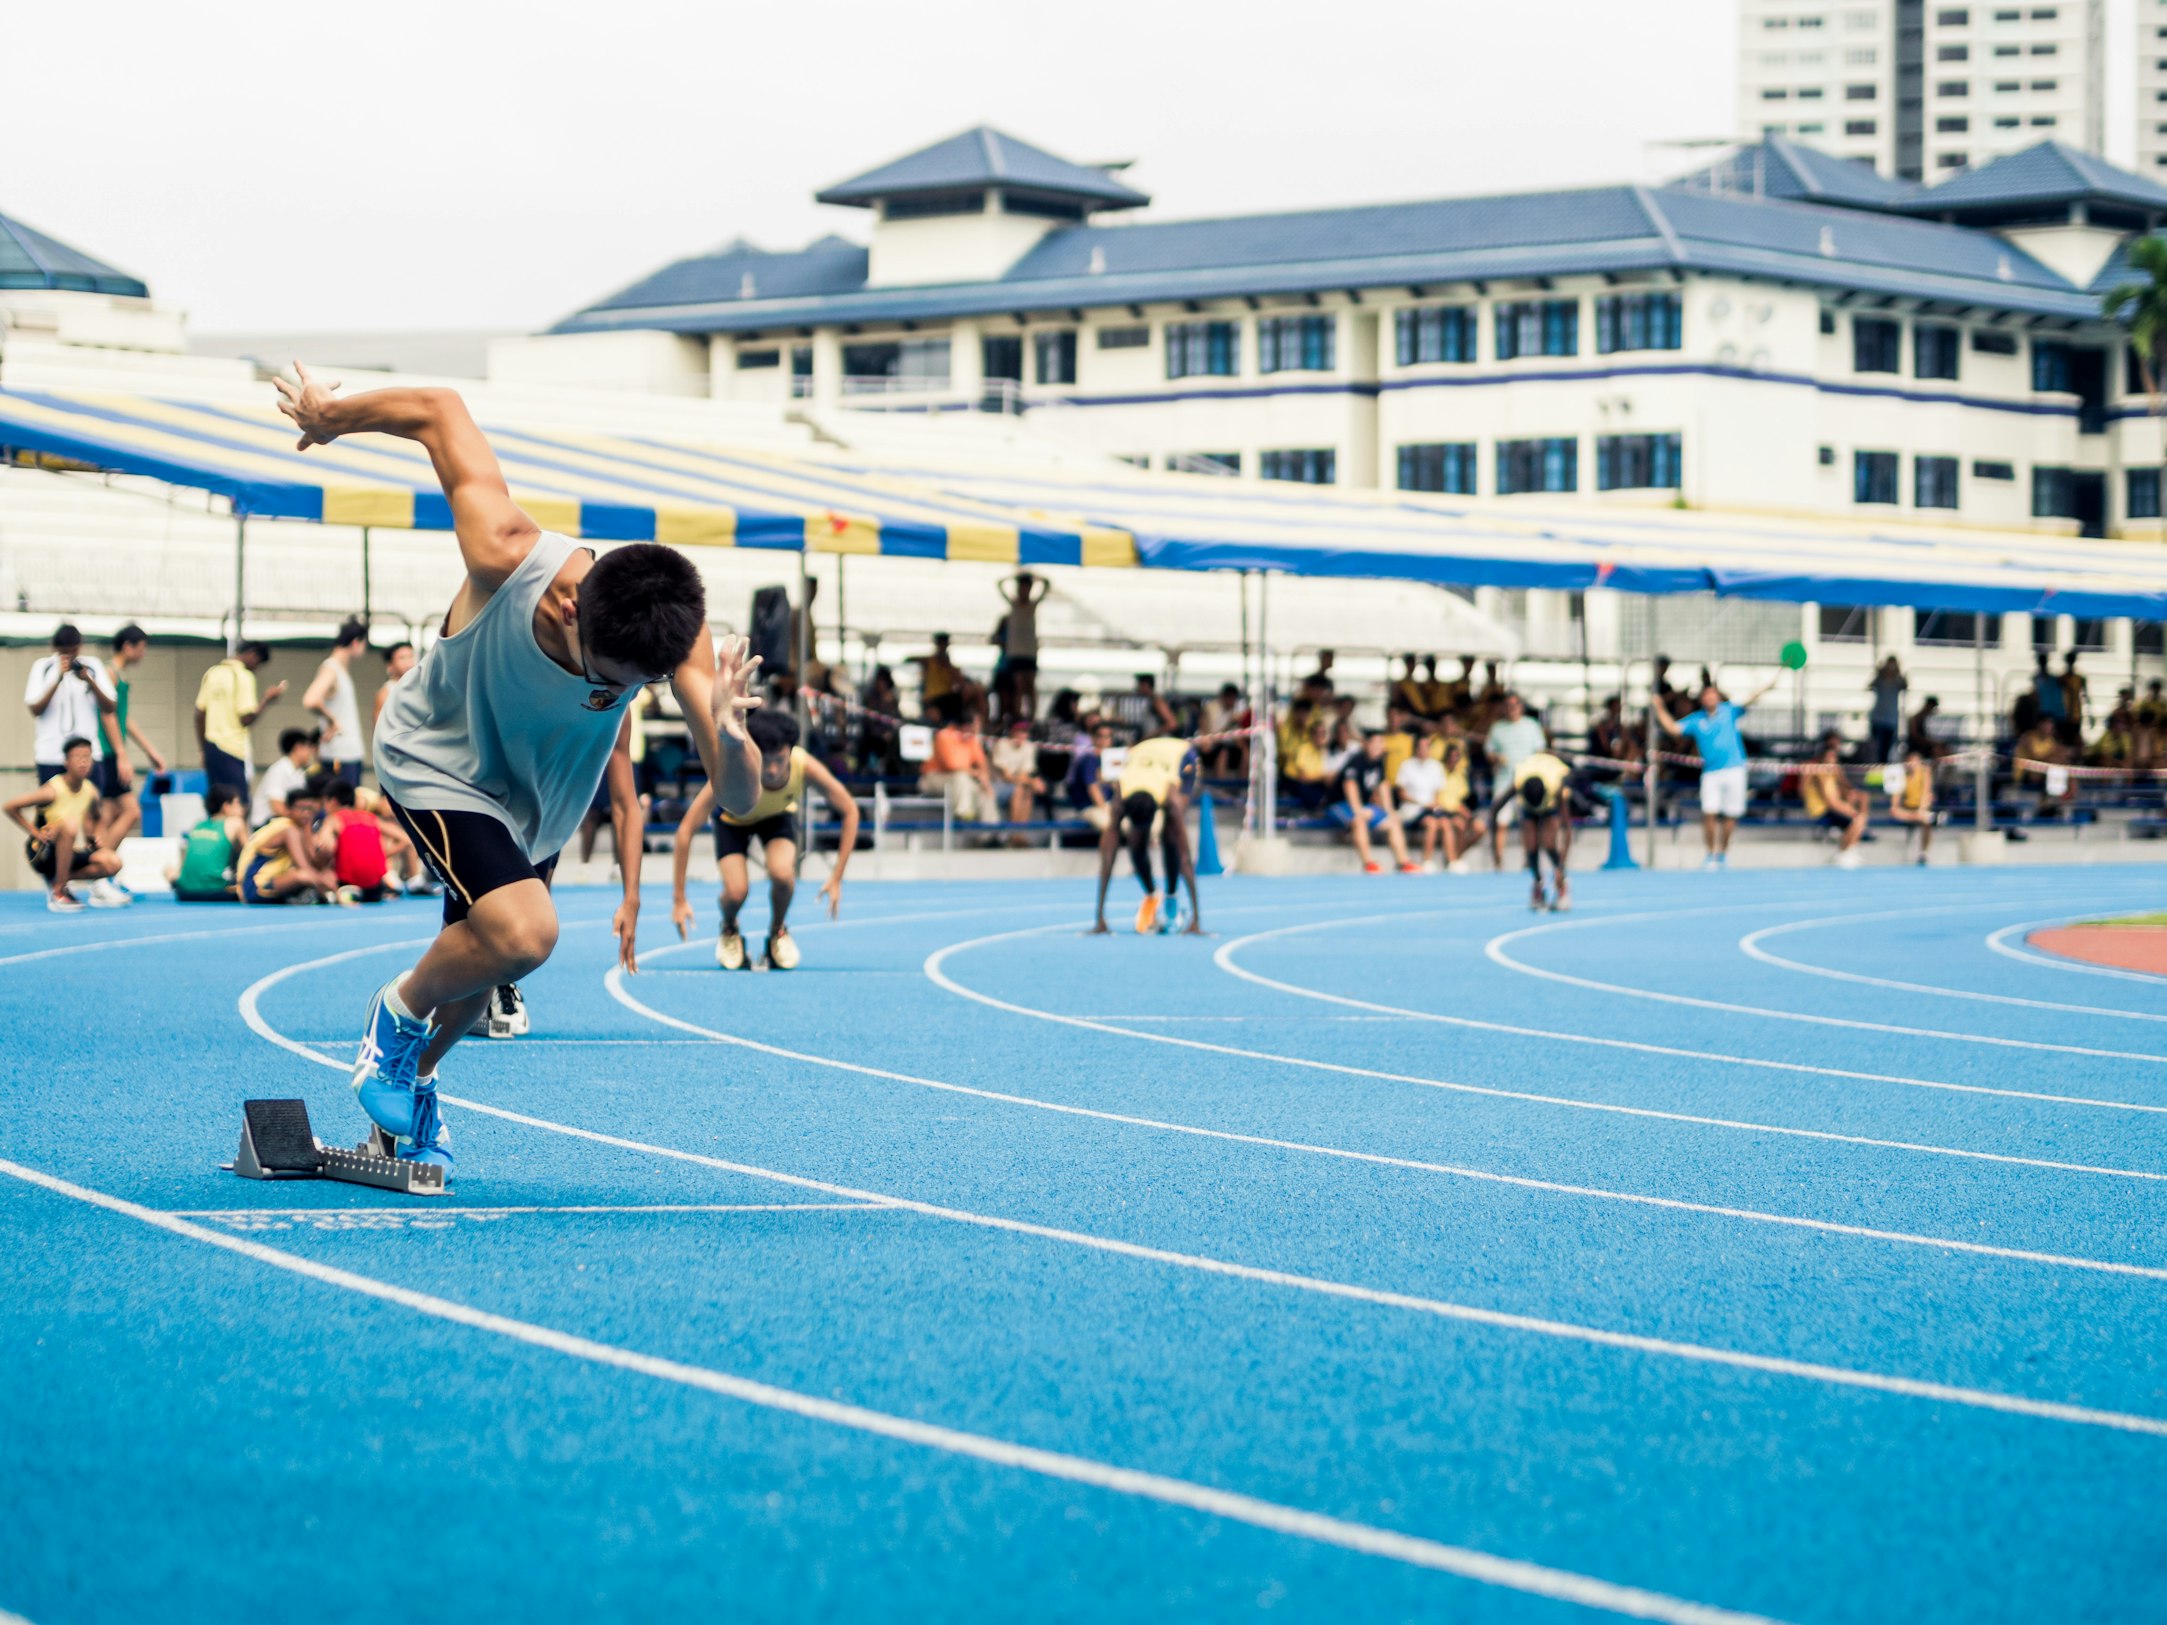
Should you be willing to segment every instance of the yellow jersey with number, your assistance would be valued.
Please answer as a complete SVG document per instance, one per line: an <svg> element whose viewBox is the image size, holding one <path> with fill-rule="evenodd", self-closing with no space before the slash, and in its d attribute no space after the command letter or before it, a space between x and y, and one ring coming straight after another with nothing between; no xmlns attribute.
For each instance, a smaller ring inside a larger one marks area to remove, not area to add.
<svg viewBox="0 0 2167 1625"><path fill-rule="evenodd" d="M1514 777L1514 791L1524 798L1525 786L1532 782L1540 784L1543 791L1542 800L1532 809L1542 814L1556 811L1561 804L1563 791L1570 775L1570 769L1560 758L1546 751L1537 751L1519 764Z"/></svg>
<svg viewBox="0 0 2167 1625"><path fill-rule="evenodd" d="M1129 750L1120 774L1119 790L1122 798L1141 793L1162 804L1171 790L1193 783L1196 754L1187 739L1159 737L1140 742Z"/></svg>
<svg viewBox="0 0 2167 1625"><path fill-rule="evenodd" d="M783 787L771 790L763 787L761 795L750 810L740 817L721 811L720 816L725 823L738 827L753 827L775 817L796 812L802 795L808 757L803 747L791 748L789 774Z"/></svg>

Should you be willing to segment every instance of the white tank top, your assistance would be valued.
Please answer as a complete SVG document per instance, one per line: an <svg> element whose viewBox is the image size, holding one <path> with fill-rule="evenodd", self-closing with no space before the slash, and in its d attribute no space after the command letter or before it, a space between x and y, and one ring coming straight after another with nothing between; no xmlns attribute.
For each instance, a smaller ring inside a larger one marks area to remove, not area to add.
<svg viewBox="0 0 2167 1625"><path fill-rule="evenodd" d="M434 642L416 667L391 690L376 732L374 755L378 779L392 798L409 809L478 812L506 823L531 861L539 862L556 853L576 830L600 783L619 727L623 696L591 685L552 660L534 640L533 617L543 595L576 546L564 536L546 532L469 625Z"/></svg>
<svg viewBox="0 0 2167 1625"><path fill-rule="evenodd" d="M360 762L364 754L354 682L349 668L342 662L334 660L327 663L332 667L333 686L323 709L337 725L337 731L323 742L321 754L329 762Z"/></svg>

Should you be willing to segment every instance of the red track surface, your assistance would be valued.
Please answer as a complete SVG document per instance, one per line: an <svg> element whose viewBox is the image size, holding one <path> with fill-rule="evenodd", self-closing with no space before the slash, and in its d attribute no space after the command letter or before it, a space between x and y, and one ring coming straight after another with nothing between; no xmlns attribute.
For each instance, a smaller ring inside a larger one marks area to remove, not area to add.
<svg viewBox="0 0 2167 1625"><path fill-rule="evenodd" d="M2167 977L2167 927L2139 926L2085 925L2036 931L2027 937L2030 944L2044 951L2091 963Z"/></svg>

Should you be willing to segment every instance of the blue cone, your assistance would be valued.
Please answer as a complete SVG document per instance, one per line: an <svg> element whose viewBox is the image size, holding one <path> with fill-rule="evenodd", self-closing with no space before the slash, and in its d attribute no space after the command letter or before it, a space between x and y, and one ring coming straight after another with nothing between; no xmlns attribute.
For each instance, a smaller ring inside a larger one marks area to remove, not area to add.
<svg viewBox="0 0 2167 1625"><path fill-rule="evenodd" d="M1221 876L1225 871L1219 855L1216 833L1213 801L1209 792L1205 791L1198 796L1199 828L1195 865L1199 878Z"/></svg>
<svg viewBox="0 0 2167 1625"><path fill-rule="evenodd" d="M1636 869L1640 867L1630 853L1630 812L1625 796L1614 786L1600 786L1596 791L1609 805L1610 851L1604 866L1605 870Z"/></svg>

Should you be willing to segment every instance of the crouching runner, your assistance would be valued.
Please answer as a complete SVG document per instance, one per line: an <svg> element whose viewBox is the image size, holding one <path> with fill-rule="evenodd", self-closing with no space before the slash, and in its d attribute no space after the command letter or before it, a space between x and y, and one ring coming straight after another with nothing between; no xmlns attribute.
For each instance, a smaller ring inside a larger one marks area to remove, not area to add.
<svg viewBox="0 0 2167 1625"><path fill-rule="evenodd" d="M398 820L445 888L444 927L416 967L381 987L369 1010L352 1084L367 1115L397 1141L399 1153L448 1167L452 1161L435 1095L440 1058L467 1032L493 989L531 973L551 956L559 929L546 878L591 801L619 732L621 702L649 682L672 682L703 764L726 810L748 810L759 794L759 758L745 732L746 682L758 664L740 639L727 640L718 663L707 632L701 579L683 555L654 543L629 544L601 557L561 535L545 532L513 502L492 447L452 390L388 388L341 400L298 367L299 385L278 380L282 408L300 429L300 450L354 433L379 432L417 441L429 455L446 496L466 575L426 656L390 692L375 738L375 768ZM615 919L622 962L633 964L636 905L629 897Z"/></svg>

